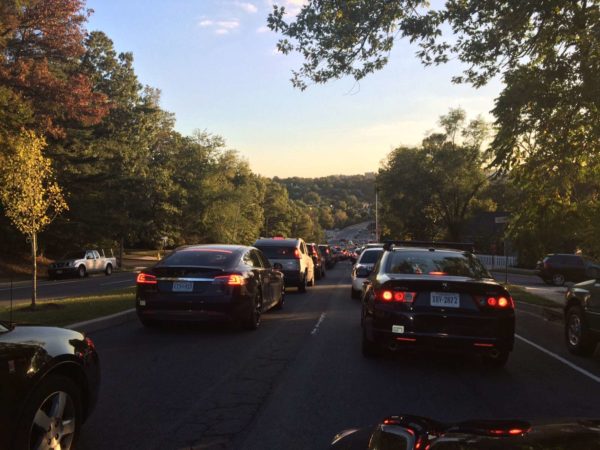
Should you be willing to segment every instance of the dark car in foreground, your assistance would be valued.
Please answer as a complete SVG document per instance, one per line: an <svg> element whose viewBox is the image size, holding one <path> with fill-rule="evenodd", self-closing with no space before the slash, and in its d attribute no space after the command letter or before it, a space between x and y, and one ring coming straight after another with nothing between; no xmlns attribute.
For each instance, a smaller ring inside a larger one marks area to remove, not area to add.
<svg viewBox="0 0 600 450"><path fill-rule="evenodd" d="M469 251L428 246L422 247L410 247L411 243L400 243L401 247L387 244L371 275L366 280L362 311L362 348L365 356L376 356L383 348L394 350L426 347L479 353L490 366L502 368L513 348L515 324L514 304L509 292L501 285L495 281L478 259Z"/></svg>
<svg viewBox="0 0 600 450"><path fill-rule="evenodd" d="M581 282L588 279L586 272L589 267L598 266L598 264L580 255L572 254L549 254L537 263L536 270L538 276L547 284L553 284L557 286L561 286L566 282Z"/></svg>
<svg viewBox="0 0 600 450"><path fill-rule="evenodd" d="M82 426L93 410L96 403L100 379L98 355L91 340L78 332L61 328L34 326L18 326L0 322L0 418L0 448L18 450L45 449L57 449L68 450L74 448Z"/></svg>
<svg viewBox="0 0 600 450"><path fill-rule="evenodd" d="M230 245L194 245L179 248L161 260L154 266L141 272L137 277L136 308L138 316L143 325L151 326L163 321L210 321L235 322L248 329L255 329L259 326L262 313L272 308L282 308L284 301L283 274L278 270L274 269L261 251L253 247Z"/></svg>
<svg viewBox="0 0 600 450"><path fill-rule="evenodd" d="M334 450L460 450L538 450L559 449L563 450L600 449L600 419L570 419L547 421L528 421L517 419L481 419L450 423L439 422L425 417L406 415L400 415L387 418L377 425L360 429L349 429L336 434L330 448Z"/></svg>
<svg viewBox="0 0 600 450"><path fill-rule="evenodd" d="M583 356L591 356L600 342L600 268L596 267L589 267L586 272L586 277L590 280L582 283L576 284L569 288L566 294L566 304L564 309L565 317L565 338L567 347L572 353Z"/></svg>

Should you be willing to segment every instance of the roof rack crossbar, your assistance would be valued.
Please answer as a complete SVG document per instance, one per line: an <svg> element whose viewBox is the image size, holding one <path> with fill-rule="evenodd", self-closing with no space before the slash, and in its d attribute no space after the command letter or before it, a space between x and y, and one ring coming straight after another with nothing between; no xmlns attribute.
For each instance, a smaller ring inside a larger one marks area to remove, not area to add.
<svg viewBox="0 0 600 450"><path fill-rule="evenodd" d="M476 251L474 243L466 242L435 241L402 240L386 240L384 243L384 249L389 251L394 247L400 246L405 247L434 248L443 248L460 250L472 252Z"/></svg>

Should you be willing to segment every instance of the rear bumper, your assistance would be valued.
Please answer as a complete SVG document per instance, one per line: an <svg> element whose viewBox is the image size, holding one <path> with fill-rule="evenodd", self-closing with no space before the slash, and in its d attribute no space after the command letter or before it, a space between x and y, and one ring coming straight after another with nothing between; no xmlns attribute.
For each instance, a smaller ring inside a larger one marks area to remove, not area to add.
<svg viewBox="0 0 600 450"><path fill-rule="evenodd" d="M285 271L285 270L281 272L284 274L284 285L287 287L293 286L297 286L302 283L302 280L303 274L297 271Z"/></svg>
<svg viewBox="0 0 600 450"><path fill-rule="evenodd" d="M381 346L387 348L406 347L456 350L472 352L488 352L492 350L512 351L514 344L514 316L509 316L497 318L483 318L477 325L470 328L459 331L455 331L461 327L451 321L445 326L435 329L414 328L413 324L419 322L419 314L397 314L392 318L380 319L366 318L365 322L367 335L369 339Z"/></svg>

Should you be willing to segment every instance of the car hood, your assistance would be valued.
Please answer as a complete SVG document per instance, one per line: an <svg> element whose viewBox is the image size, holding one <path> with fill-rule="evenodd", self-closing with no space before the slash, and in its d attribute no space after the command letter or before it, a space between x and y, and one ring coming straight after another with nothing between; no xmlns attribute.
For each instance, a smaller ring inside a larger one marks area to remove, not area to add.
<svg viewBox="0 0 600 450"><path fill-rule="evenodd" d="M337 435L331 445L331 449L362 450L379 448L416 449L425 448L433 450L455 449L459 447L463 450L483 450L490 449L539 450L558 447L562 450L579 449L600 449L600 419L567 419L547 421L526 421L518 419L486 420L473 420L456 423L443 423L424 417L404 415L390 417L373 427L345 430Z"/></svg>
<svg viewBox="0 0 600 450"><path fill-rule="evenodd" d="M83 343L85 338L82 333L72 330L62 328L54 327L19 325L8 331L0 334L0 345L11 348L16 351L20 350L26 352L42 352L50 357L54 357L66 353L71 354L75 354L75 349Z"/></svg>

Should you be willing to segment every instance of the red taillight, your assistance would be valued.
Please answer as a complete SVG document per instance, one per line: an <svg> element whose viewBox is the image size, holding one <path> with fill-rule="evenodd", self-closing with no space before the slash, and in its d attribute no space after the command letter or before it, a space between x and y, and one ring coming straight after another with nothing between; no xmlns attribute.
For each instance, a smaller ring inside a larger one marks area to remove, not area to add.
<svg viewBox="0 0 600 450"><path fill-rule="evenodd" d="M412 303L416 296L415 292L400 291L384 290L379 294L379 299L385 302Z"/></svg>
<svg viewBox="0 0 600 450"><path fill-rule="evenodd" d="M241 286L245 284L245 280L243 276L238 274L229 274L231 275L219 276L214 278L214 282L219 283L223 283L229 286Z"/></svg>
<svg viewBox="0 0 600 450"><path fill-rule="evenodd" d="M490 308L497 309L514 309L514 302L511 296L498 296L474 296L474 298L480 306L486 306Z"/></svg>
<svg viewBox="0 0 600 450"><path fill-rule="evenodd" d="M157 280L156 276L149 274L141 272L142 273L139 273L137 277L136 282L138 284L157 285Z"/></svg>
<svg viewBox="0 0 600 450"><path fill-rule="evenodd" d="M429 275L440 276L444 276L448 274L446 272L438 271L431 271L433 272L429 272Z"/></svg>
<svg viewBox="0 0 600 450"><path fill-rule="evenodd" d="M301 256L300 253L299 249L296 248L294 251L294 258L299 259L300 259Z"/></svg>

